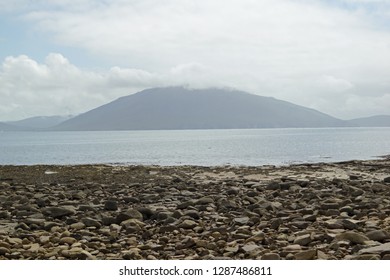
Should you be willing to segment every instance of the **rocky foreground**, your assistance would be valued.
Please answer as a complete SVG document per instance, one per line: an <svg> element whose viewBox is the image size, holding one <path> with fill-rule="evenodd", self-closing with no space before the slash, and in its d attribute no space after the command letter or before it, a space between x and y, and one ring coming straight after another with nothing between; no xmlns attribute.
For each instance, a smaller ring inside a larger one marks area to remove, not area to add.
<svg viewBox="0 0 390 280"><path fill-rule="evenodd" d="M268 259L390 259L390 158L381 160L358 161L330 164L312 164L283 167L266 166L260 167L196 167L118 166L96 165L68 166L0 166L0 259Z"/></svg>

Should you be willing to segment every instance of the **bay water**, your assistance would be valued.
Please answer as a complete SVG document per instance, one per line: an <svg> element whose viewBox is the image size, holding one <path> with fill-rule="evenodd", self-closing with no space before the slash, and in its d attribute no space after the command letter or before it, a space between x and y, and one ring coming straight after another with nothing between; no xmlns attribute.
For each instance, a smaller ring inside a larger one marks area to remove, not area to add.
<svg viewBox="0 0 390 280"><path fill-rule="evenodd" d="M143 131L93 131L71 132L0 132L0 164L5 165L64 164L132 164L172 166L177 165L199 165L203 166L232 165L258 166L263 165L280 165L297 163L334 162L358 159L371 159L390 154L390 128L314 128L300 129L244 129L222 130L165 130Z"/></svg>

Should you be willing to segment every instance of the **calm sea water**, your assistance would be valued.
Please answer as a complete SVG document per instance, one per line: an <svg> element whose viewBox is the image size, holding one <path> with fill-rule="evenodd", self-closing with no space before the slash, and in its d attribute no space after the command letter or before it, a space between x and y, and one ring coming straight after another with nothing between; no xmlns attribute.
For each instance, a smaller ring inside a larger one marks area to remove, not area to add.
<svg viewBox="0 0 390 280"><path fill-rule="evenodd" d="M248 165L253 166L270 164L275 165L309 162L332 162L356 159L371 159L378 156L390 154L390 128L322 128L320 129L263 129L241 130L192 130L170 131L115 131L93 132L0 132L0 164L24 165L41 164L84 164L97 163L130 164L183 165L201 165L205 166L222 165Z"/></svg>

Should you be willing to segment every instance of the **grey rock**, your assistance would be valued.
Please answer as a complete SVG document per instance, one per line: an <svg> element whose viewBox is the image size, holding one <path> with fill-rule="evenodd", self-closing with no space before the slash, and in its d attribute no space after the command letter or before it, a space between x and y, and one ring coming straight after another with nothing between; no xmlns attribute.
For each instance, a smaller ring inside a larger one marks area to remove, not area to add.
<svg viewBox="0 0 390 280"><path fill-rule="evenodd" d="M389 234L386 231L382 230L374 230L369 232L365 235L371 240L376 241L382 241L389 238Z"/></svg>
<svg viewBox="0 0 390 280"><path fill-rule="evenodd" d="M194 205L194 201L190 200L188 201L186 201L177 205L177 209L187 209L189 207Z"/></svg>
<svg viewBox="0 0 390 280"><path fill-rule="evenodd" d="M390 177L387 177L382 180L386 183L390 183Z"/></svg>
<svg viewBox="0 0 390 280"><path fill-rule="evenodd" d="M99 210L95 207L97 206L85 205L79 205L78 210L81 211L85 212L88 211L96 212Z"/></svg>
<svg viewBox="0 0 390 280"><path fill-rule="evenodd" d="M151 218L155 213L156 212L152 210L152 209L144 207L140 208L138 208L137 211L139 211L143 216L143 220L147 220Z"/></svg>
<svg viewBox="0 0 390 280"><path fill-rule="evenodd" d="M332 220L334 219L325 221L325 227L329 229L344 229L344 226L341 220Z"/></svg>
<svg viewBox="0 0 390 280"><path fill-rule="evenodd" d="M76 211L74 207L72 206L66 206L62 207L48 207L43 209L42 212L45 215L50 216L54 218L61 218L67 216L71 216L76 214Z"/></svg>
<svg viewBox="0 0 390 280"><path fill-rule="evenodd" d="M118 221L117 220L115 217L109 216L102 216L102 224L106 226L108 226L112 224L114 224Z"/></svg>
<svg viewBox="0 0 390 280"><path fill-rule="evenodd" d="M234 245L231 245L224 248L225 252L237 253L238 252L240 247L239 246L238 244Z"/></svg>
<svg viewBox="0 0 390 280"><path fill-rule="evenodd" d="M98 220L91 218L86 217L86 218L81 219L82 223L87 227L93 227L100 228L102 225Z"/></svg>
<svg viewBox="0 0 390 280"><path fill-rule="evenodd" d="M261 260L280 260L281 258L279 254L275 253L268 253L264 254L261 258Z"/></svg>
<svg viewBox="0 0 390 280"><path fill-rule="evenodd" d="M389 243L385 243L378 246L368 247L370 248L361 249L359 252L359 254L377 254L390 253L390 241Z"/></svg>
<svg viewBox="0 0 390 280"><path fill-rule="evenodd" d="M350 259L355 260L379 260L381 259L379 255L377 254L364 254L360 255L354 256Z"/></svg>
<svg viewBox="0 0 390 280"><path fill-rule="evenodd" d="M317 216L313 214L311 214L303 216L303 218L305 221L314 222L317 220Z"/></svg>
<svg viewBox="0 0 390 280"><path fill-rule="evenodd" d="M290 224L290 225L295 227L299 229L305 229L312 223L308 221L298 220L296 221L292 221Z"/></svg>
<svg viewBox="0 0 390 280"><path fill-rule="evenodd" d="M295 254L294 256L296 260L312 260L316 258L317 254L317 253L316 249L312 249L304 251Z"/></svg>
<svg viewBox="0 0 390 280"><path fill-rule="evenodd" d="M140 232L143 228L145 225L144 223L137 219L129 219L124 221L120 224L126 231L126 233L133 233Z"/></svg>
<svg viewBox="0 0 390 280"><path fill-rule="evenodd" d="M350 186L349 187L349 188L351 195L357 197L355 196L359 196L365 193L364 192L362 189L356 187Z"/></svg>
<svg viewBox="0 0 390 280"><path fill-rule="evenodd" d="M366 236L362 234L350 231L348 232L344 232L337 235L336 234L335 240L338 241L343 240L347 240L353 243L358 244L363 244L370 239Z"/></svg>
<svg viewBox="0 0 390 280"><path fill-rule="evenodd" d="M356 180L360 179L360 176L356 174L350 174L349 177L350 180Z"/></svg>
<svg viewBox="0 0 390 280"><path fill-rule="evenodd" d="M243 252L247 253L260 249L261 247L255 244L247 244L245 245L241 248Z"/></svg>
<svg viewBox="0 0 390 280"><path fill-rule="evenodd" d="M341 221L342 224L345 229L349 230L353 230L358 228L359 226L360 221L356 221L351 219L345 219Z"/></svg>
<svg viewBox="0 0 390 280"><path fill-rule="evenodd" d="M305 246L311 243L312 241L311 234L304 234L306 235L302 235L295 238L294 243L294 244L298 244L302 246Z"/></svg>
<svg viewBox="0 0 390 280"><path fill-rule="evenodd" d="M198 211L194 210L188 210L183 213L186 216L188 216L192 218L197 220L200 219L200 215Z"/></svg>
<svg viewBox="0 0 390 280"><path fill-rule="evenodd" d="M173 213L168 211L160 211L162 212L158 212L156 215L156 219L159 221L163 221L167 219L172 216Z"/></svg>
<svg viewBox="0 0 390 280"><path fill-rule="evenodd" d="M9 219L10 217L10 213L7 211L0 211L0 219Z"/></svg>
<svg viewBox="0 0 390 280"><path fill-rule="evenodd" d="M282 222L282 220L278 218L274 218L276 219L272 219L270 222L270 228L274 230L278 229L280 226Z"/></svg>
<svg viewBox="0 0 390 280"><path fill-rule="evenodd" d="M246 240L248 241L246 242L251 242L251 241L256 243L261 242L265 240L265 233L263 232L256 232L252 233L254 235L252 236Z"/></svg>
<svg viewBox="0 0 390 280"><path fill-rule="evenodd" d="M281 188L280 184L277 182L273 182L275 181L271 182L266 186L267 191L268 190L280 190Z"/></svg>
<svg viewBox="0 0 390 280"><path fill-rule="evenodd" d="M214 203L214 202L213 198L209 197L205 197L198 199L195 203L195 205L205 205L209 204Z"/></svg>
<svg viewBox="0 0 390 280"><path fill-rule="evenodd" d="M11 252L8 248L2 247L0 247L0 256L8 254Z"/></svg>
<svg viewBox="0 0 390 280"><path fill-rule="evenodd" d="M331 202L329 203L322 203L320 206L321 209L324 210L335 209L339 209L339 204L337 203Z"/></svg>
<svg viewBox="0 0 390 280"><path fill-rule="evenodd" d="M180 228L187 229L191 229L195 228L198 224L198 223L192 220L189 220L187 219L183 221L177 226Z"/></svg>
<svg viewBox="0 0 390 280"><path fill-rule="evenodd" d="M134 209L129 209L129 210L119 213L116 218L116 223L119 224L123 221L130 219L137 219L141 221L143 221L143 215L138 211Z"/></svg>
<svg viewBox="0 0 390 280"><path fill-rule="evenodd" d="M382 258L382 260L390 260L390 254L384 254Z"/></svg>
<svg viewBox="0 0 390 280"><path fill-rule="evenodd" d="M240 226L245 225L249 222L249 217L236 217L238 218L234 218L234 223Z"/></svg>
<svg viewBox="0 0 390 280"><path fill-rule="evenodd" d="M107 200L104 205L104 209L110 211L114 211L118 210L118 204L116 200Z"/></svg>
<svg viewBox="0 0 390 280"><path fill-rule="evenodd" d="M30 226L31 225L36 225L40 227L43 227L46 220L44 219L30 218L28 218L23 220L24 223Z"/></svg>
<svg viewBox="0 0 390 280"><path fill-rule="evenodd" d="M81 222L77 222L70 225L71 230L72 229L77 230L83 229L87 226L83 223Z"/></svg>

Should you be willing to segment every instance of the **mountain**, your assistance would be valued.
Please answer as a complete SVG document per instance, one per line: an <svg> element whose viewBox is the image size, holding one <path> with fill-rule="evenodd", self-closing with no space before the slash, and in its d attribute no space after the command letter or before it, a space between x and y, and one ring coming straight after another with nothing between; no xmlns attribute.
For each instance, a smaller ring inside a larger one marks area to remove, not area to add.
<svg viewBox="0 0 390 280"><path fill-rule="evenodd" d="M2 122L0 122L0 132L3 131L18 131L23 130L22 128L15 126Z"/></svg>
<svg viewBox="0 0 390 280"><path fill-rule="evenodd" d="M73 116L36 116L38 117L33 117L16 121L5 122L8 124L22 128L26 130L44 129L52 127L57 125L71 118Z"/></svg>
<svg viewBox="0 0 390 280"><path fill-rule="evenodd" d="M351 120L348 121L348 122L351 126L366 127L390 127L390 115L376 115L378 116L374 116L363 118L359 118Z"/></svg>
<svg viewBox="0 0 390 280"><path fill-rule="evenodd" d="M271 128L294 127L325 127L344 126L345 122L315 110L273 98L255 95L240 91L219 89L188 89L181 87L169 87L167 88L155 88L146 90L121 98L68 120L54 127L55 130L145 130L168 129L216 129L239 128Z"/></svg>

